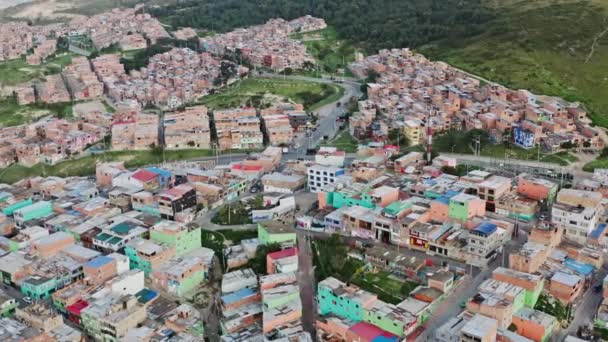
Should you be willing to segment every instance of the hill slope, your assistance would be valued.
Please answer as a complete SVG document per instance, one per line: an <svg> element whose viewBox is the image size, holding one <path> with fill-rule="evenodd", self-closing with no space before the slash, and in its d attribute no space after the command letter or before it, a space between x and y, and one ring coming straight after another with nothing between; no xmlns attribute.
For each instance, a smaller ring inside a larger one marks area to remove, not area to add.
<svg viewBox="0 0 608 342"><path fill-rule="evenodd" d="M399 46L417 46L432 40L445 38L451 35L469 35L480 32L481 24L490 19L490 12L482 5L480 0L332 0L173 0L154 7L149 7L149 11L173 26L188 26L208 29L214 31L224 31L237 27L242 27L262 23L271 18L291 19L308 14L323 18L338 31L341 37L361 44L369 51L374 51L379 48ZM150 0L154 3L159 0Z"/></svg>
<svg viewBox="0 0 608 342"><path fill-rule="evenodd" d="M514 88L526 88L538 93L560 96L571 101L581 101L588 107L595 123L608 128L608 15L607 11L608 1L576 1L572 0L552 1L535 1L487 0L487 3L500 3L495 18L487 23L484 32L470 37L456 40L443 40L423 46L419 50L433 58L442 60L471 72Z"/></svg>

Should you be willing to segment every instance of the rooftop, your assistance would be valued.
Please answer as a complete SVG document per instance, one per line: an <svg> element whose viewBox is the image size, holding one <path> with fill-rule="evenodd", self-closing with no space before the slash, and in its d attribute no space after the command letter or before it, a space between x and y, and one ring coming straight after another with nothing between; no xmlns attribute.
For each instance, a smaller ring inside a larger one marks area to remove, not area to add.
<svg viewBox="0 0 608 342"><path fill-rule="evenodd" d="M576 275L564 273L562 272L556 272L551 279L551 282L557 282L571 287L574 286L581 281L582 281L582 278Z"/></svg>
<svg viewBox="0 0 608 342"><path fill-rule="evenodd" d="M557 324L557 319L553 316L537 310L528 308L527 307L523 307L513 315L528 321L531 321L535 323L544 327L552 327Z"/></svg>
<svg viewBox="0 0 608 342"><path fill-rule="evenodd" d="M84 265L85 267L94 268L99 268L105 265L114 261L114 259L104 255L101 255L92 260L88 262Z"/></svg>
<svg viewBox="0 0 608 342"><path fill-rule="evenodd" d="M477 314L462 327L462 332L476 337L482 338L491 333L497 329L497 320L478 314Z"/></svg>

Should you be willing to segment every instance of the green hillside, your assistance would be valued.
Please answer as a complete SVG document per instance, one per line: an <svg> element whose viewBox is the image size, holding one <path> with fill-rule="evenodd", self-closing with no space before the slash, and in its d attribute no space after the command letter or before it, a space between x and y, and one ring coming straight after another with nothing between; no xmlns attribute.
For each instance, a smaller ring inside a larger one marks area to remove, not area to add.
<svg viewBox="0 0 608 342"><path fill-rule="evenodd" d="M608 1L491 1L486 3L498 4L496 18L488 23L483 33L459 40L445 40L423 46L419 50L432 58L440 59L466 70L513 88L525 88L541 94L556 95L571 101L579 101L585 104L590 112L595 123L608 128L608 22Z"/></svg>

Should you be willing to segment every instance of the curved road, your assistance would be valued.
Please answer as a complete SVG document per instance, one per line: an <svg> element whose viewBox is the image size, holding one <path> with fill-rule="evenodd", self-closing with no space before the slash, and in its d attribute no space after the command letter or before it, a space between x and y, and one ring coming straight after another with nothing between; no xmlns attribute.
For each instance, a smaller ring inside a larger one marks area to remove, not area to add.
<svg viewBox="0 0 608 342"><path fill-rule="evenodd" d="M261 75L265 77L288 79L338 85L345 89L342 97L338 100L323 106L316 110L319 119L316 131L313 131L311 137L307 137L300 135L294 140L300 148L294 149L285 155L286 158L293 159L304 156L307 148L317 146L320 141L326 136L330 139L334 138L338 132L339 126L336 121L338 117L344 113L343 106L337 107L337 103L345 104L353 97L359 98L362 94L360 87L360 83L350 79L346 79L341 83L331 80L323 78L317 78L302 76L285 76L274 74L269 74L265 73Z"/></svg>

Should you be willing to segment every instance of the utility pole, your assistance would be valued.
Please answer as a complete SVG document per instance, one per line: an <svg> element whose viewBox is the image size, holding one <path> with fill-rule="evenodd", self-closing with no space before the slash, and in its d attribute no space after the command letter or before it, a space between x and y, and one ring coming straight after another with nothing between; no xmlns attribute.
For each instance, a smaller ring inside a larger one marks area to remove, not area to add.
<svg viewBox="0 0 608 342"><path fill-rule="evenodd" d="M432 144L433 140L432 119L432 109L428 107L427 114L427 124L426 122L427 130L427 165L431 165L432 159Z"/></svg>

